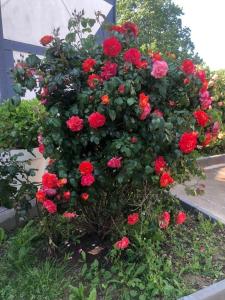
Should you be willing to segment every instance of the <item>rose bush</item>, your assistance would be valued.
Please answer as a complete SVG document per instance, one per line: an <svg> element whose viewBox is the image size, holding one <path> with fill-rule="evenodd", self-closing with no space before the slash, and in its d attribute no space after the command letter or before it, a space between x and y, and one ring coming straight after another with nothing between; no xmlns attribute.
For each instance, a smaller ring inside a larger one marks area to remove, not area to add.
<svg viewBox="0 0 225 300"><path fill-rule="evenodd" d="M52 215L57 213L62 214L76 211L76 220L85 222L93 229L99 232L107 232L116 221L126 220L128 215L139 205L138 201L134 203L128 195L134 188L142 189L144 184L160 189L169 189L174 182L181 182L199 173L196 163L197 152L215 139L218 132L212 132L218 115L212 108L212 99L207 89L208 84L204 71L200 72L191 60L180 61L173 56L160 53L141 53L138 42L138 27L131 23L109 27L110 36L100 44L95 43L91 35L85 38L77 39L81 34L88 31L95 22L80 15L72 18L69 23L70 32L65 39L61 39L56 35L43 43L48 45L45 56L42 60L31 54L23 63L24 68L34 70L31 76L15 68L14 74L20 94L27 88L37 90L37 96L48 112L48 117L42 135L42 143L45 157L50 157L51 161L36 198L42 203L44 209ZM117 242L117 248L125 248L130 243L128 239ZM160 222L162 228L168 226L169 219L168 214ZM137 215L128 218L131 223L137 222Z"/></svg>

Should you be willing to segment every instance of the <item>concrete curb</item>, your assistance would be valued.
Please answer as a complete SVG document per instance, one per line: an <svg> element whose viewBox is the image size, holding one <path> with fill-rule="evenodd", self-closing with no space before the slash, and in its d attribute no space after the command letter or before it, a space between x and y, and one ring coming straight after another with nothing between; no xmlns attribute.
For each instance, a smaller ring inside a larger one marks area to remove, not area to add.
<svg viewBox="0 0 225 300"><path fill-rule="evenodd" d="M192 294L191 295L180 298L179 300L224 300L225 298L225 280L223 280L221 281L213 284Z"/></svg>

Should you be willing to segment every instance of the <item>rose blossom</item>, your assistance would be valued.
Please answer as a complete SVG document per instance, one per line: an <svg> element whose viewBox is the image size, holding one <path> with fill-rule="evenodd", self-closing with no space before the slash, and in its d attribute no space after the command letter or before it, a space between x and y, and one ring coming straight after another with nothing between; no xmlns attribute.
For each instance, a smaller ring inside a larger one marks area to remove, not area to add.
<svg viewBox="0 0 225 300"><path fill-rule="evenodd" d="M160 182L160 186L164 188L173 183L174 183L174 179L171 177L169 173L165 172L161 175Z"/></svg>
<svg viewBox="0 0 225 300"><path fill-rule="evenodd" d="M134 23L130 22L125 22L122 26L122 27L126 32L131 33L135 36L133 37L137 37L139 32L138 26Z"/></svg>
<svg viewBox="0 0 225 300"><path fill-rule="evenodd" d="M163 212L159 218L159 226L161 229L165 229L169 226L170 220L170 213L166 211L164 212Z"/></svg>
<svg viewBox="0 0 225 300"><path fill-rule="evenodd" d="M186 219L186 215L185 212L181 211L179 211L175 219L176 224L183 224L184 223Z"/></svg>
<svg viewBox="0 0 225 300"><path fill-rule="evenodd" d="M163 113L158 109L156 108L153 112L152 114L155 115L155 116L160 118L163 117Z"/></svg>
<svg viewBox="0 0 225 300"><path fill-rule="evenodd" d="M56 204L52 201L47 199L47 201L46 199L43 203L43 207L50 213L53 214L57 212L57 208Z"/></svg>
<svg viewBox="0 0 225 300"><path fill-rule="evenodd" d="M84 162L81 162L79 166L79 170L81 175L87 175L92 173L94 169L94 168L91 162L87 161L82 161Z"/></svg>
<svg viewBox="0 0 225 300"><path fill-rule="evenodd" d="M190 153L196 148L197 144L197 138L198 134L195 132L186 132L184 133L183 133L180 139L179 143L179 147L182 152L186 154Z"/></svg>
<svg viewBox="0 0 225 300"><path fill-rule="evenodd" d="M109 61L107 61L101 69L102 70L101 75L102 79L107 80L108 80L113 77L116 76L117 72L118 65L116 63L112 63Z"/></svg>
<svg viewBox="0 0 225 300"><path fill-rule="evenodd" d="M66 123L68 128L73 132L77 132L83 129L83 119L82 119L77 116L73 116L67 120Z"/></svg>
<svg viewBox="0 0 225 300"><path fill-rule="evenodd" d="M134 65L138 64L139 63L141 59L141 55L140 51L136 48L131 48L126 51L125 50L124 57L123 55L125 61L130 63Z"/></svg>
<svg viewBox="0 0 225 300"><path fill-rule="evenodd" d="M37 202L41 202L42 203L45 199L46 201L46 194L44 190L40 189L41 190L38 190L36 194L36 199L39 201Z"/></svg>
<svg viewBox="0 0 225 300"><path fill-rule="evenodd" d="M95 179L93 175L91 174L87 174L89 175L83 175L81 178L81 185L84 186L91 186L95 181Z"/></svg>
<svg viewBox="0 0 225 300"><path fill-rule="evenodd" d="M153 66L152 69L151 74L154 78L159 79L165 77L168 71L168 65L166 61L160 60L162 61L157 60L153 62Z"/></svg>
<svg viewBox="0 0 225 300"><path fill-rule="evenodd" d="M81 199L85 201L87 201L89 197L89 194L87 193L82 193L81 195Z"/></svg>
<svg viewBox="0 0 225 300"><path fill-rule="evenodd" d="M195 66L192 61L193 60L187 59L186 59L182 62L181 69L184 73L188 75L193 74L194 74L195 70Z"/></svg>
<svg viewBox="0 0 225 300"><path fill-rule="evenodd" d="M158 156L155 160L154 164L154 168L157 175L158 175L163 172L165 167L166 167L166 162L163 156Z"/></svg>
<svg viewBox="0 0 225 300"><path fill-rule="evenodd" d="M98 112L95 112L91 114L88 118L89 126L92 128L96 129L105 125L106 119L106 117L102 114Z"/></svg>
<svg viewBox="0 0 225 300"><path fill-rule="evenodd" d="M46 172L42 177L42 184L44 188L50 188L48 189L54 188L52 189L57 188L58 180L57 176L55 174Z"/></svg>
<svg viewBox="0 0 225 300"><path fill-rule="evenodd" d="M125 85L124 84L120 84L119 88L118 86L118 91L120 94L124 94L125 90Z"/></svg>
<svg viewBox="0 0 225 300"><path fill-rule="evenodd" d="M151 111L151 107L149 103L148 102L144 109L143 108L141 114L139 118L140 120L144 120L149 116Z"/></svg>
<svg viewBox="0 0 225 300"><path fill-rule="evenodd" d="M130 242L128 238L127 237L123 237L123 238L115 243L115 248L120 249L122 250L127 248L129 246Z"/></svg>
<svg viewBox="0 0 225 300"><path fill-rule="evenodd" d="M211 142L213 137L211 132L206 132L205 135L204 141L200 144L204 147L208 146Z"/></svg>
<svg viewBox="0 0 225 300"><path fill-rule="evenodd" d="M93 89L99 84L102 83L102 80L100 76L96 74L92 74L88 76L88 78L87 83L90 88Z"/></svg>
<svg viewBox="0 0 225 300"><path fill-rule="evenodd" d="M202 127L206 127L207 123L209 122L209 118L208 114L201 110L198 110L193 113L193 114L198 124Z"/></svg>
<svg viewBox="0 0 225 300"><path fill-rule="evenodd" d="M107 165L108 167L117 169L121 168L121 163L122 157L114 157L110 159L107 163Z"/></svg>
<svg viewBox="0 0 225 300"><path fill-rule="evenodd" d="M121 43L119 41L116 37L111 37L104 40L103 45L103 51L106 56L114 57L118 56L121 51L122 47Z"/></svg>
<svg viewBox="0 0 225 300"><path fill-rule="evenodd" d="M78 215L74 212L64 212L63 217L68 218L66 219L71 219L77 217Z"/></svg>
<svg viewBox="0 0 225 300"><path fill-rule="evenodd" d="M44 190L47 196L52 197L54 197L57 193L56 189L50 188L48 188Z"/></svg>
<svg viewBox="0 0 225 300"><path fill-rule="evenodd" d="M44 46L45 46L53 41L53 39L54 39L52 35L47 35L43 36L40 40L40 43Z"/></svg>
<svg viewBox="0 0 225 300"><path fill-rule="evenodd" d="M71 192L69 191L65 191L63 194L63 196L64 200L69 201L71 197Z"/></svg>
<svg viewBox="0 0 225 300"><path fill-rule="evenodd" d="M91 58L87 58L82 64L82 68L84 72L88 72L93 71L93 67L95 66L96 62L96 60Z"/></svg>
<svg viewBox="0 0 225 300"><path fill-rule="evenodd" d="M127 219L127 223L130 225L135 225L139 220L139 214L138 213L134 213L129 215L128 215Z"/></svg>

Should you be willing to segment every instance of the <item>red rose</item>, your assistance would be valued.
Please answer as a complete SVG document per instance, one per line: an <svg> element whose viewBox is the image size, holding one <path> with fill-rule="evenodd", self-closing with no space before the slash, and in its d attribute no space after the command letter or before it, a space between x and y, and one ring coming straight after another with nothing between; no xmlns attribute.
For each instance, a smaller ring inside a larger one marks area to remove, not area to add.
<svg viewBox="0 0 225 300"><path fill-rule="evenodd" d="M163 156L158 156L155 160L154 164L154 168L157 175L158 175L163 172L165 167L166 167L166 161L165 161Z"/></svg>
<svg viewBox="0 0 225 300"><path fill-rule="evenodd" d="M120 249L125 249L129 246L130 242L128 238L127 237L123 237L123 238L115 243L115 248Z"/></svg>
<svg viewBox="0 0 225 300"><path fill-rule="evenodd" d="M183 224L185 222L186 218L186 214L182 211L178 212L178 213L175 219L176 224Z"/></svg>
<svg viewBox="0 0 225 300"><path fill-rule="evenodd" d="M117 67L119 66L115 63L111 63L110 61L107 61L101 69L102 69L101 76L104 80L108 80L112 77L116 76L117 72Z"/></svg>
<svg viewBox="0 0 225 300"><path fill-rule="evenodd" d="M136 67L139 69L146 69L148 65L148 62L145 60L141 61L136 62Z"/></svg>
<svg viewBox="0 0 225 300"><path fill-rule="evenodd" d="M192 61L193 60L187 59L183 61L181 66L181 70L186 74L189 75L194 73L195 71L195 66Z"/></svg>
<svg viewBox="0 0 225 300"><path fill-rule="evenodd" d="M190 83L190 78L185 78L183 82L184 82L185 86L186 85Z"/></svg>
<svg viewBox="0 0 225 300"><path fill-rule="evenodd" d="M128 215L127 222L129 225L135 225L139 220L139 214L138 213L135 213Z"/></svg>
<svg viewBox="0 0 225 300"><path fill-rule="evenodd" d="M88 118L89 126L92 128L96 129L105 125L106 119L106 117L102 114L98 112L95 112L91 114Z"/></svg>
<svg viewBox="0 0 225 300"><path fill-rule="evenodd" d="M94 88L99 84L103 81L102 80L100 76L96 74L92 74L88 76L88 78L87 83L89 87L93 89Z"/></svg>
<svg viewBox="0 0 225 300"><path fill-rule="evenodd" d="M160 182L160 186L164 188L173 183L174 183L174 179L171 177L169 173L165 172L161 175Z"/></svg>
<svg viewBox="0 0 225 300"><path fill-rule="evenodd" d="M149 96L144 94L145 93L140 93L139 96L139 105L140 109L144 109L147 105L149 102Z"/></svg>
<svg viewBox="0 0 225 300"><path fill-rule="evenodd" d="M199 78L202 83L204 83L206 80L206 74L204 70L200 70L196 72L196 76Z"/></svg>
<svg viewBox="0 0 225 300"><path fill-rule="evenodd" d="M108 95L105 95L101 96L101 103L104 105L108 105L110 102L109 96Z"/></svg>
<svg viewBox="0 0 225 300"><path fill-rule="evenodd" d="M96 62L96 60L91 58L87 58L82 64L82 68L84 72L88 72L93 71L93 67L95 66Z"/></svg>
<svg viewBox="0 0 225 300"><path fill-rule="evenodd" d="M124 34L126 31L122 26L118 25L113 25L108 29L111 31L115 31L119 33Z"/></svg>
<svg viewBox="0 0 225 300"><path fill-rule="evenodd" d="M125 90L125 85L124 84L120 84L119 88L118 86L118 91L120 94L124 94Z"/></svg>
<svg viewBox="0 0 225 300"><path fill-rule="evenodd" d="M87 193L82 193L81 195L81 199L85 201L87 201L89 197L89 194Z"/></svg>
<svg viewBox="0 0 225 300"><path fill-rule="evenodd" d="M210 132L206 132L205 135L204 141L200 144L204 147L208 146L211 142L213 137L211 133Z"/></svg>
<svg viewBox="0 0 225 300"><path fill-rule="evenodd" d="M131 48L127 50L124 54L124 56L123 56L125 61L133 64L134 65L135 65L139 63L141 59L141 55L140 51L136 48Z"/></svg>
<svg viewBox="0 0 225 300"><path fill-rule="evenodd" d="M137 137L133 136L132 138L131 136L131 140L130 138L131 143L137 143L138 140Z"/></svg>
<svg viewBox="0 0 225 300"><path fill-rule="evenodd" d="M42 184L45 189L46 189L50 188L49 189L53 188L53 189L58 187L58 179L56 175L52 173L47 173L49 172L45 173L42 177Z"/></svg>
<svg viewBox="0 0 225 300"><path fill-rule="evenodd" d="M82 119L77 116L72 116L71 118L66 121L67 127L73 132L77 132L83 129L83 119Z"/></svg>
<svg viewBox="0 0 225 300"><path fill-rule="evenodd" d="M107 163L107 165L108 167L117 169L121 168L121 163L122 157L114 157L110 159Z"/></svg>
<svg viewBox="0 0 225 300"><path fill-rule="evenodd" d="M162 60L162 57L160 53L158 52L153 52L151 55L151 57L153 61L153 62Z"/></svg>
<svg viewBox="0 0 225 300"><path fill-rule="evenodd" d="M65 178L61 178L63 179L59 179L57 184L59 188L62 187L67 184L67 179Z"/></svg>
<svg viewBox="0 0 225 300"><path fill-rule="evenodd" d="M81 185L84 186L91 186L95 181L95 179L93 175L91 174L86 175L82 176L81 181Z"/></svg>
<svg viewBox="0 0 225 300"><path fill-rule="evenodd" d="M37 198L38 202L42 202L41 203L46 200L46 192L45 194L44 190L40 190L42 189L38 190L36 194L36 200Z"/></svg>
<svg viewBox="0 0 225 300"><path fill-rule="evenodd" d="M130 22L125 22L122 26L123 29L128 33L130 33L134 35L134 37L137 37L139 32L138 26L134 23Z"/></svg>
<svg viewBox="0 0 225 300"><path fill-rule="evenodd" d="M170 220L170 213L166 211L164 212L163 212L161 216L159 218L159 226L161 229L165 229L169 226Z"/></svg>
<svg viewBox="0 0 225 300"><path fill-rule="evenodd" d="M43 36L40 40L40 43L44 46L45 46L53 41L54 37L51 35L47 35Z"/></svg>
<svg viewBox="0 0 225 300"><path fill-rule="evenodd" d="M43 203L43 207L50 213L53 214L57 212L57 208L56 204L52 201L47 199L47 201L46 199Z"/></svg>
<svg viewBox="0 0 225 300"><path fill-rule="evenodd" d="M83 175L87 175L92 173L94 169L94 168L91 162L87 161L82 161L84 162L81 162L79 166L79 170L82 176Z"/></svg>
<svg viewBox="0 0 225 300"><path fill-rule="evenodd" d="M118 39L114 37L111 37L104 40L103 45L103 51L106 56L114 57L118 56L121 51L122 47L121 44Z"/></svg>
<svg viewBox="0 0 225 300"><path fill-rule="evenodd" d="M163 113L158 109L155 109L153 112L153 113L155 116L161 118L159 117L163 117Z"/></svg>
<svg viewBox="0 0 225 300"><path fill-rule="evenodd" d="M202 127L205 127L207 124L209 120L209 118L208 114L201 110L198 110L193 113L193 114L195 118L196 119L198 124Z"/></svg>
<svg viewBox="0 0 225 300"><path fill-rule="evenodd" d="M71 192L69 191L65 191L63 194L63 196L64 200L69 201L71 197Z"/></svg>
<svg viewBox="0 0 225 300"><path fill-rule="evenodd" d="M64 212L63 217L68 218L66 219L71 219L77 217L78 215L76 213L72 212Z"/></svg>
<svg viewBox="0 0 225 300"><path fill-rule="evenodd" d="M197 144L197 138L198 134L195 132L189 132L191 133L186 132L184 133L183 133L180 139L179 143L179 147L182 152L186 154L190 153L196 148Z"/></svg>

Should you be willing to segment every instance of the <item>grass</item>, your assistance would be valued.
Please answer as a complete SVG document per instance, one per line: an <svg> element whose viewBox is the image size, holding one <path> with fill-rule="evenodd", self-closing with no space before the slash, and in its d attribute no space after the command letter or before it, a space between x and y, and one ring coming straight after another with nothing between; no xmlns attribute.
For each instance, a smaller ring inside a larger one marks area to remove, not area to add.
<svg viewBox="0 0 225 300"><path fill-rule="evenodd" d="M130 234L132 244L128 249L120 252L112 248L106 255L102 256L88 254L88 250L94 248L91 243L83 250L78 259L77 252L79 247L72 245L61 255L52 259L43 249L43 241L39 235L38 224L32 222L4 241L0 247L0 300L7 300L88 300L125 300L129 299L140 300L162 299L167 300L177 299L194 291L224 278L225 272L225 239L224 226L217 223L212 223L200 215L196 216L189 214L185 224L177 226L170 226L165 232L154 227L153 217L146 220L146 216L142 215L142 221Z"/></svg>

